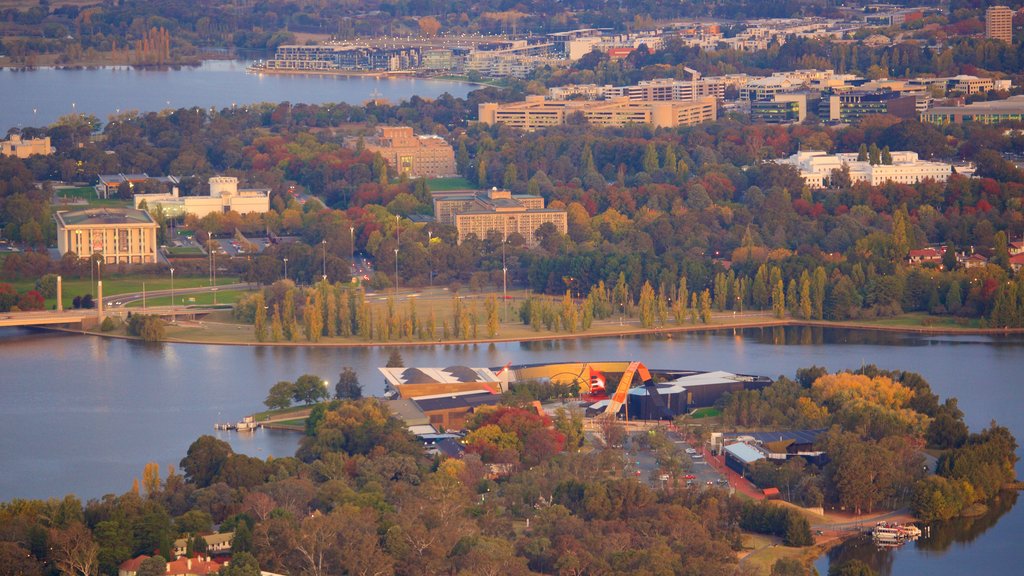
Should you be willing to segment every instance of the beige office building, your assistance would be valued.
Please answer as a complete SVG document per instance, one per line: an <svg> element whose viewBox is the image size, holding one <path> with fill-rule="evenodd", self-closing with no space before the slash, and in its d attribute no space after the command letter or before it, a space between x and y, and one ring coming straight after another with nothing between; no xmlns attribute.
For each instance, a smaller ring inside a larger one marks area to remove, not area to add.
<svg viewBox="0 0 1024 576"><path fill-rule="evenodd" d="M471 235L484 240L491 232L498 232L505 240L513 233L519 233L530 247L538 245L535 233L544 223L552 223L560 234L567 233L567 215L565 210L545 209L543 197L528 195L514 195L508 190L492 189L488 191L465 190L433 193L435 219L442 224L453 225L457 228L459 244Z"/></svg>
<svg viewBox="0 0 1024 576"><path fill-rule="evenodd" d="M479 121L484 124L502 123L508 126L525 130L533 130L564 124L570 115L579 113L592 125L602 127L619 127L629 124L650 124L656 127L673 127L694 125L717 119L717 101L714 97L701 98L692 102L631 100L625 97L614 98L606 101L557 101L547 100L542 96L530 96L524 101L505 104L493 103L480 103L479 108Z"/></svg>
<svg viewBox="0 0 1024 576"><path fill-rule="evenodd" d="M412 127L378 127L376 135L364 140L365 149L378 153L394 168L400 173L413 177L424 177L428 178L455 175L457 172L454 151L451 145L441 137L434 135L414 135ZM350 138L348 145L354 145L354 141Z"/></svg>
<svg viewBox="0 0 1024 576"><path fill-rule="evenodd" d="M206 196L180 196L176 185L170 193L158 194L137 194L133 196L135 208L139 209L145 201L146 209L153 210L160 206L166 216L176 216L191 214L201 218L213 213L225 213L233 211L239 214L257 213L264 214L269 211L270 189L238 189L238 179L234 177L216 176L209 179L210 194Z"/></svg>
<svg viewBox="0 0 1024 576"><path fill-rule="evenodd" d="M49 137L25 140L19 134L11 134L8 140L0 141L0 155L7 156L13 156L18 158L25 159L33 155L49 155L53 153L53 148Z"/></svg>
<svg viewBox="0 0 1024 576"><path fill-rule="evenodd" d="M1013 19L1014 11L1005 6L991 6L986 10L985 17L985 34L986 38L1001 40L1011 45L1013 41Z"/></svg>
<svg viewBox="0 0 1024 576"><path fill-rule="evenodd" d="M78 211L61 211L56 214L58 246L61 255L71 252L85 258L91 254L100 253L107 264L134 264L157 263L157 231L159 227L149 214L143 210L108 208L100 208Z"/></svg>

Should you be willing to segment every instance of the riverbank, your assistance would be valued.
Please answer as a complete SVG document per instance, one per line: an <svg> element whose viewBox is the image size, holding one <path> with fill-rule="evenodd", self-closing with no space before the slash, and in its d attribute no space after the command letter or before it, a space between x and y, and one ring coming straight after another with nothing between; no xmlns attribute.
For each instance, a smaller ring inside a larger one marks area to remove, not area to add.
<svg viewBox="0 0 1024 576"><path fill-rule="evenodd" d="M725 330L789 328L845 329L921 335L966 335L999 336L1024 334L1024 328L991 328L961 327L945 325L919 326L908 323L836 322L785 318L779 319L769 316L744 316L718 315L710 324L669 325L652 328L645 328L609 321L594 326L588 332L566 333L537 333L528 326L520 324L506 324L501 327L510 334L493 338L383 341L356 341L349 338L325 338L318 342L259 342L255 340L252 325L232 322L228 313L216 312L201 320L182 320L169 326L164 342L173 343L252 347L307 347L332 348L411 347L435 347L526 342L541 342L616 337L632 337L643 336L671 339L673 334L694 333ZM107 337L134 339L122 332L102 332L94 330L57 329L64 331ZM895 317L906 320L914 316ZM188 314L187 310L182 310L181 315Z"/></svg>

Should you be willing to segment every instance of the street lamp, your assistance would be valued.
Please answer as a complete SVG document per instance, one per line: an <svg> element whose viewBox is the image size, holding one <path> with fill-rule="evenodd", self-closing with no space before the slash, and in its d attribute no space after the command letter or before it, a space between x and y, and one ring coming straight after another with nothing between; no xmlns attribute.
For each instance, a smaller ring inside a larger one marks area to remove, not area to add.
<svg viewBox="0 0 1024 576"><path fill-rule="evenodd" d="M428 230L428 241L427 248L428 252L429 272L429 284L432 289L433 264L432 256L430 253L432 238L432 231Z"/></svg>
<svg viewBox="0 0 1024 576"><path fill-rule="evenodd" d="M322 239L321 243L323 248L323 272L322 277L325 282L327 278L326 271L326 239Z"/></svg>
<svg viewBox="0 0 1024 576"><path fill-rule="evenodd" d="M353 277L355 277L354 247L354 227L350 227L350 270Z"/></svg>
<svg viewBox="0 0 1024 576"><path fill-rule="evenodd" d="M397 246L394 250L395 254L395 297L397 301L397 295L399 284L398 260L399 248L398 250Z"/></svg>
<svg viewBox="0 0 1024 576"><path fill-rule="evenodd" d="M174 287L174 270L176 270L172 267L169 269L171 277L171 302L172 320L173 324L176 320L175 312Z"/></svg>
<svg viewBox="0 0 1024 576"><path fill-rule="evenodd" d="M288 259L286 256L284 259L283 257L284 267L284 279L287 280L288 278L287 267Z"/></svg>

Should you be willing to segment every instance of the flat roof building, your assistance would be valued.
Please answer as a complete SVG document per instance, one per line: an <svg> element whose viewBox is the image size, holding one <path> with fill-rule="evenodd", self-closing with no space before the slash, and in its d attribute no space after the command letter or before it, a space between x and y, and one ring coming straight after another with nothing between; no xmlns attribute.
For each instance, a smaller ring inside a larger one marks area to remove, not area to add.
<svg viewBox="0 0 1024 576"><path fill-rule="evenodd" d="M567 214L565 210L545 209L543 197L528 195L513 195L510 191L493 188L488 191L478 191L468 190L433 193L435 219L442 224L453 225L457 228L459 244L472 234L482 240L493 232L498 232L504 240L514 233L521 235L528 246L535 246L539 243L534 234L544 224L551 223L560 234L567 234Z"/></svg>
<svg viewBox="0 0 1024 576"><path fill-rule="evenodd" d="M379 153L398 173L413 177L438 177L455 175L457 171L456 167L454 151L451 145L441 137L434 135L414 135L412 127L378 127L375 135L364 140L365 147L368 151ZM354 146L354 139L347 139L347 145Z"/></svg>
<svg viewBox="0 0 1024 576"><path fill-rule="evenodd" d="M953 172L953 167L949 164L919 160L917 153L906 151L892 151L892 164L871 164L867 161L857 161L858 153L845 153L830 155L822 151L801 151L787 158L776 160L777 163L792 165L798 169L806 185L811 188L824 188L831 178L832 171L845 167L849 168L850 178L853 183L866 182L872 185L880 185L890 181L895 183L912 184L928 179L945 182Z"/></svg>
<svg viewBox="0 0 1024 576"><path fill-rule="evenodd" d="M8 139L0 142L0 155L5 156L13 156L18 158L25 159L33 155L51 155L54 151L49 137L33 139L23 139L21 135L17 134L11 134Z"/></svg>
<svg viewBox="0 0 1024 576"><path fill-rule="evenodd" d="M146 208L151 210L160 207L167 216L175 216L191 214L201 218L212 213L226 213L232 211L240 214L255 213L263 214L269 211L270 189L239 189L237 177L216 176L209 179L210 194L206 196L180 196L176 185L169 193L149 194L135 194L133 198L135 208L140 208L144 201Z"/></svg>
<svg viewBox="0 0 1024 576"><path fill-rule="evenodd" d="M386 395L393 398L410 399L426 396L472 392L502 393L508 390L508 383L488 368L472 368L465 366L451 366L446 368L394 367L377 368L385 378Z"/></svg>
<svg viewBox="0 0 1024 576"><path fill-rule="evenodd" d="M921 114L921 121L936 124L957 124L965 122L977 122L985 124L994 124L1006 121L1019 121L1024 120L1024 95L1016 95L1003 100L979 102L962 106L940 106L929 109Z"/></svg>
<svg viewBox="0 0 1024 576"><path fill-rule="evenodd" d="M1012 44L1013 40L1013 19L1014 11L1006 6L991 6L986 10L985 17L985 37L991 39L1000 40L1008 44Z"/></svg>
<svg viewBox="0 0 1024 576"><path fill-rule="evenodd" d="M700 98L692 102L632 100L623 96L600 102L547 100L542 96L528 96L525 101L501 104L497 103L479 103L479 121L484 124L502 123L508 126L525 130L533 130L565 124L570 115L579 114L591 124L600 127L619 127L629 124L650 124L656 127L674 127L694 125L717 120L717 100L713 97Z"/></svg>
<svg viewBox="0 0 1024 576"><path fill-rule="evenodd" d="M105 264L149 264L157 262L157 246L156 235L159 227L149 214L143 210L110 208L99 208L72 212L61 211L56 214L58 249L61 256L71 251L83 258L96 253L100 253Z"/></svg>

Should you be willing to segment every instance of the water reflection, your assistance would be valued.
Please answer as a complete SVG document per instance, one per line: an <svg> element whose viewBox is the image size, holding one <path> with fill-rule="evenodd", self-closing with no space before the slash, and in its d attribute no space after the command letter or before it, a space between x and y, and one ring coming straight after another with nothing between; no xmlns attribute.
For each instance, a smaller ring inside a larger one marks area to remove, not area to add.
<svg viewBox="0 0 1024 576"><path fill-rule="evenodd" d="M965 546L978 540L991 530L1001 533L985 538L990 542L997 542L1001 539L1015 549L1019 534L1015 534L1015 526L1024 515L1019 511L1012 512L1019 496L1014 492L1005 492L991 504L985 514L971 518L960 518L945 522L932 523L928 535L911 544L895 549L879 549L868 536L855 538L831 550L816 566L821 574L827 573L828 566L842 564L851 560L859 560L867 564L881 576L889 576L893 574L920 574L926 571L932 576L951 574L963 574L962 565L973 561L964 555L977 556L981 560L977 567L984 568L983 573L994 574L1007 574L1018 573L1020 554L989 554L972 546ZM1009 513L1013 522L999 522ZM942 558L944 562L933 562L934 558Z"/></svg>

